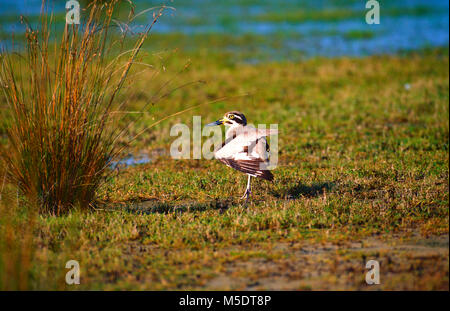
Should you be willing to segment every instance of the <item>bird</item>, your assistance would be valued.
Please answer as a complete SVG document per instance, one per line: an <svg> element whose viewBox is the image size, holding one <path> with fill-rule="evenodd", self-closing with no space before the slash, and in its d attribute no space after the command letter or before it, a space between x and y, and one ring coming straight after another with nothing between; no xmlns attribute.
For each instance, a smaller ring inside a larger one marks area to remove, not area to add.
<svg viewBox="0 0 450 311"><path fill-rule="evenodd" d="M268 169L269 163L269 146L266 139L267 136L277 134L277 130L273 129L258 129L247 124L247 120L243 113L236 111L231 111L224 114L223 118L208 124L205 126L211 126L224 125L228 128L225 135L225 140L220 148L216 149L214 153L215 158L232 168L248 175L247 186L244 195L240 198L248 200L251 194L251 177L261 178L270 181L274 179L272 172Z"/></svg>

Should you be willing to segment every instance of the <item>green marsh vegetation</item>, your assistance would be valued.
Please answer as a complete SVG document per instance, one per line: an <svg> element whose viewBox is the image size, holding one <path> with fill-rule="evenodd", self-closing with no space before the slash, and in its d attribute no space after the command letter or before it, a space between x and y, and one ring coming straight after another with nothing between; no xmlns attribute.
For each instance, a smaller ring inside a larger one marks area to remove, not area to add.
<svg viewBox="0 0 450 311"><path fill-rule="evenodd" d="M5 51L1 56L0 80L6 106L2 120L8 143L1 151L1 158L4 163L8 182L18 186L21 193L30 200L38 203L43 212L59 215L75 207L86 209L93 202L96 190L107 172L108 165L118 152L118 140L125 129L110 126L111 123L121 124L114 118L117 108L116 99L126 79L151 28L159 16L139 35L131 49L124 50L127 29L118 39L111 38L114 9L117 2L92 2L83 27L66 24L61 37L52 35L52 15L43 11L37 30L26 22L25 43L26 47L23 54Z"/></svg>
<svg viewBox="0 0 450 311"><path fill-rule="evenodd" d="M201 289L208 288L366 289L363 264L368 257L379 258L386 272L381 289L448 289L448 245L444 237L448 234L448 58L445 50L394 56L381 56L359 59L313 59L299 63L267 63L232 66L225 55L212 56L205 60L203 52L176 55L164 62L167 68L176 67L189 57L193 64L179 79L187 81L202 79L208 84L183 89L165 99L159 109L145 115L131 130L131 135L138 133L158 119L188 106L233 92L252 91L252 96L212 105L162 123L133 142L129 150L133 153L167 150L174 138L167 134L171 124L192 121L192 114L199 114L206 123L232 108L244 111L253 122L279 123L284 133L279 137L280 153L274 183L254 182L254 200L246 207L237 198L245 185L245 177L215 161L197 160L176 161L167 156L154 156L151 163L121 169L107 179L97 193L100 204L91 212L76 211L59 217L40 216L36 227L37 258L49 258L34 271L58 271L66 260L76 258L82 263L81 283L76 289ZM147 103L145 92L133 102L135 108ZM134 88L145 89L146 79L134 81ZM410 244L421 245L413 254ZM67 228L75 228L68 233L60 234Z"/></svg>
<svg viewBox="0 0 450 311"><path fill-rule="evenodd" d="M357 58L313 58L302 61L261 62L256 64L237 62L233 53L201 47L173 52L178 39L159 35L156 42L149 40L142 48L152 51L138 60L155 68L130 81L118 97L130 99L126 109L143 112L142 117L130 126L126 136L118 140L126 153L148 153L151 163L121 168L108 176L95 192L96 203L88 210L75 209L57 216L44 213L36 216L31 235L8 238L34 244L33 256L28 265L29 288L49 289L285 289L371 289L364 282L364 264L368 259L377 258L382 262L382 283L377 289L448 289L448 208L449 88L448 49L437 49L392 55ZM245 205L237 199L245 186L245 177L215 161L170 159L167 151L174 138L169 135L170 126L180 122L191 124L193 115L201 115L204 123L215 120L227 110L241 110L252 123L277 123L281 129L279 163L273 183L255 181L252 203ZM178 115L153 127L127 145L127 137L133 137L162 118L198 104L243 93L250 95L199 107L191 112ZM174 76L180 85L196 81L207 82L182 88L165 96L157 106L146 106L161 87ZM79 260L81 267L81 285L69 286L64 284L65 262L70 259ZM20 280L20 272L8 267L13 280ZM187 70L179 71L189 58L191 64ZM16 221L26 221L27 217L19 213ZM17 192L13 189L10 196L16 200ZM162 79L153 80L154 74Z"/></svg>
<svg viewBox="0 0 450 311"><path fill-rule="evenodd" d="M22 42L15 42L15 36L11 37L9 49L4 46L0 56L1 122L1 132L4 136L0 152L2 187L0 192L1 216L1 239L2 257L0 261L1 289L29 289L31 274L31 260L34 255L35 241L33 235L34 224L38 215L60 216L73 210L91 209L96 197L96 192L104 178L112 171L108 167L123 147L121 139L133 119L121 117L122 113L119 109L124 105L116 99L122 89L129 73L136 74L131 67L139 62L138 54L152 27L161 15L164 7L158 8L151 23L142 28L140 32L129 40L130 32L125 23L115 21L115 8L121 1L92 1L88 8L82 26L66 24L61 34L55 34L57 27L52 28L55 16L49 11L47 2L43 0L41 13L37 26L21 16L25 30ZM129 22L136 16L131 3ZM113 26L121 27L121 32L113 34ZM16 196L11 195L10 187L15 189Z"/></svg>

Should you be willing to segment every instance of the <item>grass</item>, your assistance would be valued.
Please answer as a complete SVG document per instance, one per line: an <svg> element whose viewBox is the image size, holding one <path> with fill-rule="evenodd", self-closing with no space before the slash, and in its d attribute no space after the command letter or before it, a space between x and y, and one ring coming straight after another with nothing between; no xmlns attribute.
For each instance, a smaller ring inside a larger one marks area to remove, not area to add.
<svg viewBox="0 0 450 311"><path fill-rule="evenodd" d="M370 31L354 30L350 31L349 31L344 34L344 38L352 40L370 39L373 38L375 36L374 32Z"/></svg>
<svg viewBox="0 0 450 311"><path fill-rule="evenodd" d="M0 95L0 107L4 110L5 102L17 111L1 120L10 125L0 129L1 151L15 170L11 183L2 182L0 194L0 289L105 289L192 290L213 289L329 289L448 290L449 70L448 49L433 49L393 56L375 56L364 58L314 58L303 61L262 62L255 64L236 62L236 53L225 48L231 46L246 46L245 54L254 57L262 43L273 48L282 45L281 34L269 42L261 36L249 34L243 36L207 34L187 35L173 33L155 36L141 47L146 52L134 61L149 65L145 71L133 70L116 98L122 110L140 117L131 124L127 118L109 119L112 110L92 110L89 102L66 100L86 88L99 107L105 107L99 98L105 89L103 65L117 58L96 59L90 49L85 59L95 59L87 69L82 57L71 60L69 50L77 46L65 41L66 53L48 55L47 61L60 59L58 81L44 69L35 46L31 46L31 68L16 58L4 58L2 82L17 87L19 96L9 89ZM192 115L201 115L203 124L216 120L229 110L241 110L251 123L279 123L279 162L273 183L254 181L253 200L247 205L238 200L244 189L247 178L216 161L198 160L174 160L167 155L173 139L169 134L171 125L182 122L192 126ZM260 15L259 21L337 20L351 17L349 11L327 10ZM123 148L121 155L148 153L151 163L111 170L106 165L114 152ZM370 288L364 283L365 264L368 259L380 260L382 285ZM67 260L78 260L81 268L81 285L66 285L64 279ZM105 179L86 180L90 192L86 196L72 184L75 176L91 178L90 172L104 172ZM58 189L63 190L66 206L56 194L46 198L40 185L53 190L54 177L61 172L65 173ZM51 89L74 74L85 82L65 88ZM100 75L79 75L63 65L63 60ZM93 122L95 140L84 140L86 121L83 115ZM43 110L52 91L65 100L49 101L56 114ZM369 39L372 33L349 31L346 39ZM86 166L81 150L93 150L94 166ZM155 125L157 121L199 103L199 107ZM10 183L28 184L35 189L20 193ZM103 145L102 132L115 137L113 145ZM61 131L56 131L55 120L67 119ZM114 129L125 129L125 135L114 136ZM44 213L64 205L64 212ZM50 206L38 215L36 205ZM42 79L27 80L29 72ZM231 24L232 19L223 19L222 25ZM174 44L186 48L173 51ZM42 167L41 156L49 159ZM122 64L133 62L127 56ZM134 45L123 44L125 51ZM48 176L42 184L41 173ZM416 14L430 13L417 9ZM34 33L26 33L33 40Z"/></svg>
<svg viewBox="0 0 450 311"><path fill-rule="evenodd" d="M33 232L35 221L34 211L29 205L25 205L19 208L17 190L5 185L5 179L2 178L0 202L0 237L0 290L24 290L28 289L29 281L29 276L34 250ZM3 168L2 171L2 176L5 176Z"/></svg>
<svg viewBox="0 0 450 311"><path fill-rule="evenodd" d="M18 186L22 195L26 196L30 202L35 202L41 211L59 215L75 207L85 209L89 207L104 176L108 172L107 167L118 151L117 139L123 132L123 128L113 128L108 124L115 121L113 114L115 109L120 109L115 100L123 85L132 65L137 61L137 55L152 25L146 27L144 31L137 39L133 49L125 51L119 47L124 45L126 33L116 41L110 39L108 35L112 27L115 1L106 6L94 1L86 15L83 27L66 24L61 37L52 34L52 16L45 11L46 5L44 0L42 17L37 29L26 23L26 47L23 54L5 51L0 54L0 85L6 105L2 118L2 126L8 139L7 147L0 150L0 158L5 164L8 182Z"/></svg>
<svg viewBox="0 0 450 311"><path fill-rule="evenodd" d="M134 80L132 86L125 88L122 96L131 98L128 108L133 110L142 108L165 81L189 59L192 63L188 70L176 75L177 83L201 80L207 82L183 88L165 97L157 108L150 108L128 133L133 136L163 117L185 108L217 98L245 93L251 95L208 105L170 119L145 132L129 146L132 153L149 152L152 163L117 170L98 191L95 211L76 211L59 217L40 215L34 229L36 249L32 279L55 280L69 258L79 260L81 268L81 285L73 286L57 283L62 289L271 289L448 289L448 207L449 89L448 50L437 50L400 56L379 56L357 59L330 59L318 58L296 63L232 64L226 53L193 52L147 56L142 60L167 71L158 71L160 81L149 86L146 79ZM245 188L246 178L216 161L198 160L173 160L165 154L174 138L168 135L170 126L178 122L192 123L192 115L201 115L203 124L213 121L228 110L241 110L253 123L278 123L281 133L279 138L280 154L274 183L255 181L252 201L248 206L237 200ZM369 259L381 260L382 284L374 288L364 284L364 264ZM34 288L46 289L48 285L43 281Z"/></svg>
<svg viewBox="0 0 450 311"><path fill-rule="evenodd" d="M362 6L359 10L355 10L338 8L317 10L304 10L294 9L287 11L283 11L263 13L252 17L252 20L259 22L288 23L298 23L308 21L337 21L354 18L363 18L366 12ZM437 11L428 7L416 6L418 7L404 8L386 8L383 12L383 16L387 17L390 16L421 16L432 13Z"/></svg>

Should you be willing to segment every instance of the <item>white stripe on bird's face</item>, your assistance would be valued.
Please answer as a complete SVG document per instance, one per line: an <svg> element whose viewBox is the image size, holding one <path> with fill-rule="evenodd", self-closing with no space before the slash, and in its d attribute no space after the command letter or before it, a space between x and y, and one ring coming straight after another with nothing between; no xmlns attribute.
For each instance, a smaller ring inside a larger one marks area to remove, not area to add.
<svg viewBox="0 0 450 311"><path fill-rule="evenodd" d="M230 111L232 112L228 112L224 115L224 119L228 121L227 125L240 125L245 126L247 123L246 117L241 113L237 111Z"/></svg>
<svg viewBox="0 0 450 311"><path fill-rule="evenodd" d="M208 124L205 126L211 126L220 125L222 124L228 126L234 127L241 126L245 126L247 125L247 121L244 115L241 113L237 111L233 111L231 112L227 112L222 119L216 121Z"/></svg>

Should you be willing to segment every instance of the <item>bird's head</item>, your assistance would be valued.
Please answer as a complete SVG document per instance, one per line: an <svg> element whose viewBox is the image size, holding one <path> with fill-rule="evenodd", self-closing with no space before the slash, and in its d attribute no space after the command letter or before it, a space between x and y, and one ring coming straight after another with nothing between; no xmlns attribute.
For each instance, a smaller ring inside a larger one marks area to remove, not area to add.
<svg viewBox="0 0 450 311"><path fill-rule="evenodd" d="M247 125L247 121L245 116L240 112L236 111L230 111L232 112L227 112L223 117L223 118L211 123L210 123L205 126L212 126L224 124L224 125L233 127L236 126L243 126Z"/></svg>

